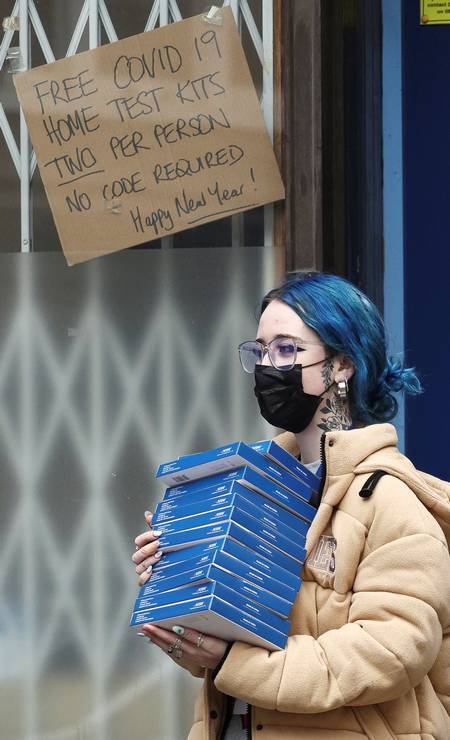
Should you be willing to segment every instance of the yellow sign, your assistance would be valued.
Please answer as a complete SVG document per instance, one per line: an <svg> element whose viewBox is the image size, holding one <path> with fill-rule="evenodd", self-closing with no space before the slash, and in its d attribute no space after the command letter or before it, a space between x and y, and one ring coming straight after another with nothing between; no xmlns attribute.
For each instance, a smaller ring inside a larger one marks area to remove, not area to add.
<svg viewBox="0 0 450 740"><path fill-rule="evenodd" d="M421 0L421 16L420 21L421 25L450 24L450 0Z"/></svg>

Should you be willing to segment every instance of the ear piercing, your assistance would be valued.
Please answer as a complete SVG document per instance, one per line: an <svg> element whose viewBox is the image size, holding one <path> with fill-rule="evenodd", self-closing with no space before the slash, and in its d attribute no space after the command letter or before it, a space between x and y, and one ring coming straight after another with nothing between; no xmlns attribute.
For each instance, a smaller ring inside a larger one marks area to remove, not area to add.
<svg viewBox="0 0 450 740"><path fill-rule="evenodd" d="M348 382L346 378L337 381L337 394L340 401L343 402L347 400L349 392L348 386Z"/></svg>

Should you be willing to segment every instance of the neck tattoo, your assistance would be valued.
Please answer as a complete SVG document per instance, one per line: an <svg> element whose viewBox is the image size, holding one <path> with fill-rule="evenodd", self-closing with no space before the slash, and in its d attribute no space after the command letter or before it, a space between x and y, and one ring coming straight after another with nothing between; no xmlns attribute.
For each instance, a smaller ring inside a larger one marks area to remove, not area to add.
<svg viewBox="0 0 450 740"><path fill-rule="evenodd" d="M322 415L318 427L325 432L350 429L352 422L348 403L341 400L335 392L332 397L326 399L320 411Z"/></svg>
<svg viewBox="0 0 450 740"><path fill-rule="evenodd" d="M324 362L321 372L322 377L325 388L329 388L332 384L332 380L333 360L332 358L327 358Z"/></svg>

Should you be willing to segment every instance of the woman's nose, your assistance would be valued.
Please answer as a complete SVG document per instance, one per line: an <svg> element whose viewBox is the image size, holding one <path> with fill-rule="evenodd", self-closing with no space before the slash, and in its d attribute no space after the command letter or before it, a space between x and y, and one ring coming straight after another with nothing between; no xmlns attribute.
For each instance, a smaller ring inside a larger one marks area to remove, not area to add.
<svg viewBox="0 0 450 740"><path fill-rule="evenodd" d="M266 366L271 365L271 364L267 350L265 350L261 361L261 365L265 365Z"/></svg>

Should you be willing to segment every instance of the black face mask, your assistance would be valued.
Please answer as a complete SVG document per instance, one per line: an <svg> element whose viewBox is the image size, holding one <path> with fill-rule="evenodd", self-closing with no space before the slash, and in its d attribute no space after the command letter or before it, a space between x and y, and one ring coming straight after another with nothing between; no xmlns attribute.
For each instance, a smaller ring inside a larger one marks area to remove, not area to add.
<svg viewBox="0 0 450 740"><path fill-rule="evenodd" d="M321 395L308 394L304 392L302 382L302 365L298 364L285 372L271 366L257 365L255 369L255 386L254 390L260 409L261 415L272 425L293 433L302 432L311 422L324 394L331 386L325 389ZM303 367L310 367L319 364L329 358L325 358L317 362Z"/></svg>

